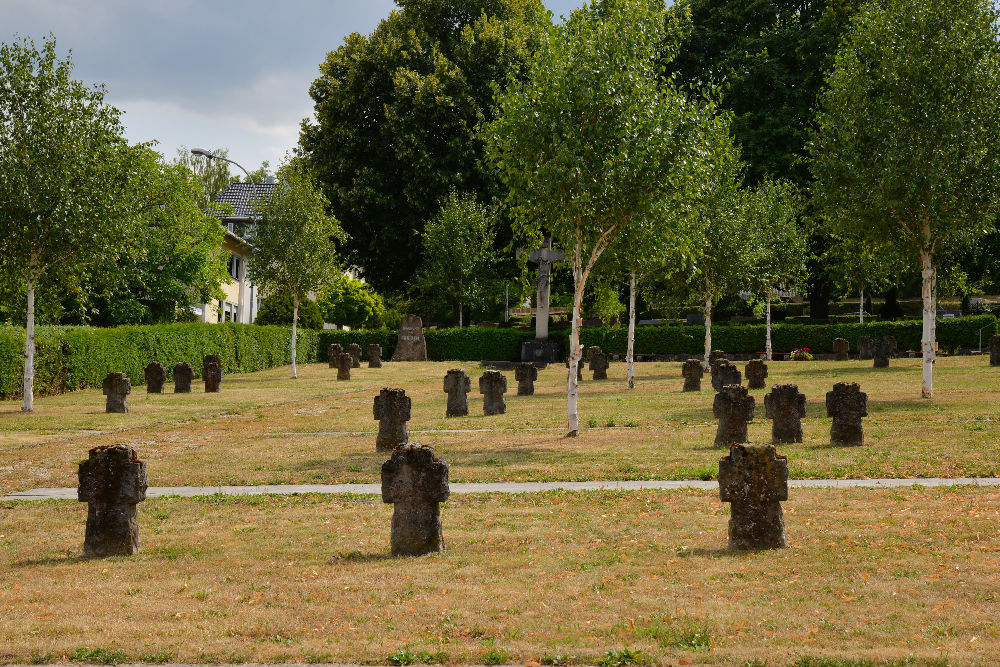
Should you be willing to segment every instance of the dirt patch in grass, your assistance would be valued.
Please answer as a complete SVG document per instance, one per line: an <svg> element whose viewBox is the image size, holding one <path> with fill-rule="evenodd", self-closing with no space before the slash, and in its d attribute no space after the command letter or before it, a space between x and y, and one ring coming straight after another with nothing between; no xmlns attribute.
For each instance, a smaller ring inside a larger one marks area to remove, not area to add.
<svg viewBox="0 0 1000 667"><path fill-rule="evenodd" d="M390 507L373 498L313 496L152 500L139 506L143 551L135 558L80 560L86 507L76 502L0 503L0 661L7 663L53 660L224 662L386 662L509 663L691 663L786 665L807 656L882 661L915 658L914 664L984 664L982 657L1000 654L997 623L1000 561L996 539L1000 490L983 488L899 490L794 490L785 506L789 548L773 552L733 554L726 549L727 508L715 494L694 491L558 493L461 497L442 507L447 552L414 560L388 557Z"/></svg>
<svg viewBox="0 0 1000 667"><path fill-rule="evenodd" d="M645 479L713 478L722 452L712 446L716 422L711 413L713 392L681 393L680 363L637 364L638 388L626 390L624 364L612 364L607 382L584 381L581 387L581 437L565 438L565 368L553 365L540 373L534 397L507 396L507 415L482 417L480 395L470 394L471 416L446 420L442 379L449 367L462 366L474 377L482 371L475 364L431 363L387 363L383 369L355 369L352 382L335 382L335 371L319 364L300 366L298 380L290 380L287 368L225 379L221 394L147 395L137 387L129 415L105 415L100 391L88 390L39 400L37 414L23 416L14 402L0 403L0 493L42 486L75 486L75 465L93 445L132 442L148 464L152 485L376 482L383 456L375 454L372 400L382 386L404 387L412 398L411 439L431 445L451 466L455 481ZM795 382L808 397L803 443L783 446L793 477L822 478L968 476L997 476L1000 466L994 454L1000 431L994 408L1000 400L998 373L983 357L941 358L936 367L934 400L919 399L920 359L896 359L889 370L873 370L869 362L773 362L768 383ZM857 381L868 394L870 415L865 421L866 447L843 449L828 446L830 421L825 415L825 394L837 381ZM769 441L771 423L764 418L763 391L755 391L757 417L749 429L751 441Z"/></svg>

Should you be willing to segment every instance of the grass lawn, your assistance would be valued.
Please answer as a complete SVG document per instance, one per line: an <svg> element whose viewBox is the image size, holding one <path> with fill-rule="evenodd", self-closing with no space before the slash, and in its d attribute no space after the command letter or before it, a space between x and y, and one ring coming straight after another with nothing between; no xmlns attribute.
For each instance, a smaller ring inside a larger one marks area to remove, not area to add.
<svg viewBox="0 0 1000 667"><path fill-rule="evenodd" d="M386 363L383 369L356 368L351 382L336 382L336 371L322 364L300 366L298 380L292 380L287 367L249 375L226 376L220 394L204 394L198 382L193 394L146 395L144 387L135 387L128 415L104 414L104 398L97 389L38 399L34 414L22 414L17 401L0 402L0 493L37 487L76 486L76 465L93 445L132 442L149 465L150 485L377 482L384 455L376 454L372 399L383 386L404 387L413 401L410 439L432 446L451 466L452 481L714 478L722 451L712 446L716 424L711 412L713 395L707 377L701 393L681 393L680 363L638 363L638 387L632 391L625 389L625 365L612 363L609 381L583 380L580 393L581 437L566 438L565 367L553 365L540 372L534 396L518 397L512 371L508 373L507 415L484 418L476 378L482 372L476 364L432 363ZM990 368L986 357L950 357L937 361L934 400L919 399L920 359L893 359L891 369L874 370L869 362L772 362L768 383L793 382L808 396L804 443L779 447L789 457L790 473L795 478L852 477L997 476L1000 471L995 445L998 441L997 405L1000 401L1000 369ZM825 394L836 381L857 381L868 394L870 416L865 419L866 446L859 448L831 448L828 443L830 421L825 415ZM442 381L448 367L463 366L473 377L469 417L446 419ZM756 391L757 417L750 427L751 441L769 441L771 423L764 418L763 390Z"/></svg>
<svg viewBox="0 0 1000 667"><path fill-rule="evenodd" d="M136 558L80 559L87 506L70 501L0 502L0 662L92 661L97 662L331 662L485 664L684 664L853 666L846 658L901 664L991 664L1000 652L1000 559L997 540L1000 490L989 488L914 489L901 490L793 489L785 510L789 548L772 552L733 553L726 550L728 510L715 493L695 491L548 493L517 497L494 495L455 498L441 507L447 551L419 559L393 559L388 554L390 508L374 497L301 496L150 500L139 507L142 550Z"/></svg>

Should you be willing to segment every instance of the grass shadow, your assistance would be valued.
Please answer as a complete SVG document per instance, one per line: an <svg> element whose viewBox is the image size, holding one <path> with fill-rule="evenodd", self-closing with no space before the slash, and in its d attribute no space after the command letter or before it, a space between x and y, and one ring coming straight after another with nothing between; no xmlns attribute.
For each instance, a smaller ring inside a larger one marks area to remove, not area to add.
<svg viewBox="0 0 1000 667"><path fill-rule="evenodd" d="M12 567L21 568L54 565L73 564L95 560L103 560L101 559L89 558L82 555L66 555L58 557L47 557L16 561L12 562Z"/></svg>
<svg viewBox="0 0 1000 667"><path fill-rule="evenodd" d="M388 552L368 553L363 553L358 551L343 554L339 554L328 559L328 564L333 565L337 563L349 562L366 563L374 563L407 558L404 556L395 556Z"/></svg>

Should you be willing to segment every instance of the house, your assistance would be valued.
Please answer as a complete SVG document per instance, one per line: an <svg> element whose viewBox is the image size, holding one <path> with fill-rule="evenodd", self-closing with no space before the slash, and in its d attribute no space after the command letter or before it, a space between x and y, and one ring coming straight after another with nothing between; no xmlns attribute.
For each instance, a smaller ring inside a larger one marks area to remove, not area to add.
<svg viewBox="0 0 1000 667"><path fill-rule="evenodd" d="M247 263L250 256L250 246L245 237L248 229L257 213L251 206L251 201L257 198L268 197L275 191L274 177L268 177L265 183L252 185L248 183L237 182L231 183L213 200L217 203L228 203L234 211L229 214L215 210L208 212L218 218L226 230L222 248L228 253L230 281L222 285L225 298L215 303L208 303L194 309L202 322L237 322L247 324L253 323L259 309L261 298L257 290L247 279Z"/></svg>

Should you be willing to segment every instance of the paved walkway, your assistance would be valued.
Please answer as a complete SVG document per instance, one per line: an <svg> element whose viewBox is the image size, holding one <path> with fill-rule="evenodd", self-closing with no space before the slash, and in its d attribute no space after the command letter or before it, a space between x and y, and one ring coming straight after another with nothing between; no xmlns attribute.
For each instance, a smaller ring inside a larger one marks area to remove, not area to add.
<svg viewBox="0 0 1000 667"><path fill-rule="evenodd" d="M674 490L687 488L713 490L718 488L718 481L688 480L644 480L638 481L540 482L451 483L450 489L454 494L504 493L534 493L557 490L574 491L603 490ZM301 485L205 486L150 487L147 492L147 498L169 496L194 497L215 495L246 496L272 494L289 495L306 493L376 495L381 493L380 484L308 484ZM893 479L817 479L789 480L789 486L793 488L895 488L919 486L928 487L971 486L1000 486L1000 478L897 478ZM77 499L77 488L41 488L14 493L0 498L0 501L23 500Z"/></svg>

